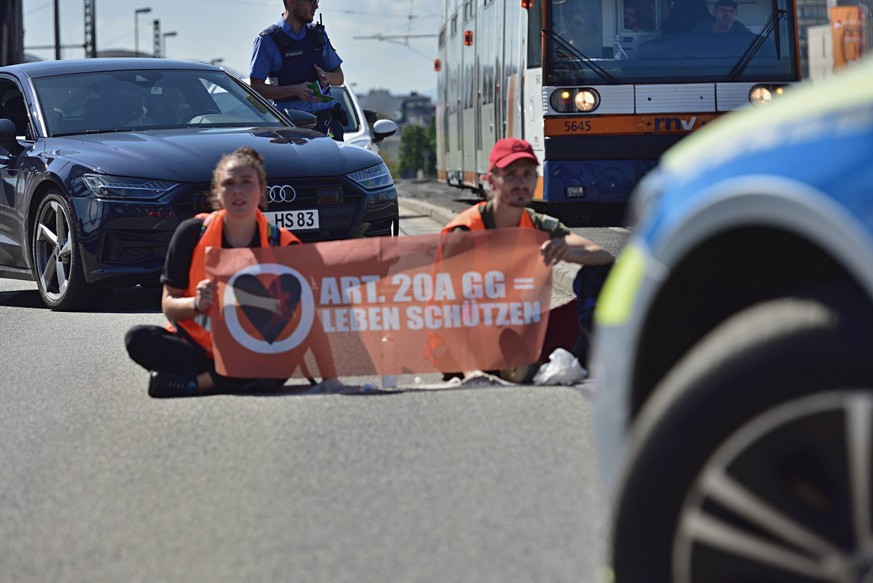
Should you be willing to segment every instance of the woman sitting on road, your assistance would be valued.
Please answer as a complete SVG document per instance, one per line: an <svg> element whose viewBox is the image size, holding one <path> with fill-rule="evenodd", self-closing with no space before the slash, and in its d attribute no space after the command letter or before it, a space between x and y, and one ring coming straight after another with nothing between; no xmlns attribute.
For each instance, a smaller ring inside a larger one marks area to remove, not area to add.
<svg viewBox="0 0 873 583"><path fill-rule="evenodd" d="M152 325L138 325L128 331L125 338L126 347L131 359L150 371L148 394L156 398L191 396L213 392L222 392L276 389L285 383L274 379L240 379L221 376L216 372L212 352L212 338L208 326L209 312L215 298L217 283L205 276L205 250L210 246L228 248L299 244L299 239L289 231L270 224L260 207L266 208L266 176L263 159L254 149L243 147L221 158L214 171L211 195L212 206L218 210L208 215L198 215L181 223L171 239L161 280L163 284L162 311L171 323L166 328ZM340 384L332 378L322 381L322 388L331 389Z"/></svg>

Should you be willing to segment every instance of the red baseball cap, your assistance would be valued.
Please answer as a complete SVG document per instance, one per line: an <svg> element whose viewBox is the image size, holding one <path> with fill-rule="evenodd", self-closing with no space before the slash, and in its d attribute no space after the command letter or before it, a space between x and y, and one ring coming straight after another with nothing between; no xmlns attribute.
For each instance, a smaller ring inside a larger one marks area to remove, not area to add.
<svg viewBox="0 0 873 583"><path fill-rule="evenodd" d="M505 138L497 141L492 150L489 157L489 171L495 168L504 168L513 162L520 159L531 159L537 164L540 164L530 143L524 140L516 138Z"/></svg>

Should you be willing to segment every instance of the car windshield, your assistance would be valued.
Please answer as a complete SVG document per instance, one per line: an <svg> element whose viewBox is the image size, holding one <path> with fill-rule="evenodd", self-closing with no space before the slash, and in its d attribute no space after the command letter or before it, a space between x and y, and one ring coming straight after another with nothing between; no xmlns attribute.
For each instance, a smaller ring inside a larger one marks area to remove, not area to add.
<svg viewBox="0 0 873 583"><path fill-rule="evenodd" d="M553 1L549 21L545 28L548 70L547 85L599 83L659 82L665 78L675 82L715 82L752 79L789 80L794 78L795 56L792 51L794 24L786 0L613 0L580 0L576 2Z"/></svg>
<svg viewBox="0 0 873 583"><path fill-rule="evenodd" d="M250 89L222 71L174 70L146 70L142 71L110 71L63 75L34 79L34 85L49 135L54 136L88 133L195 127L275 127L289 125L260 101Z"/></svg>

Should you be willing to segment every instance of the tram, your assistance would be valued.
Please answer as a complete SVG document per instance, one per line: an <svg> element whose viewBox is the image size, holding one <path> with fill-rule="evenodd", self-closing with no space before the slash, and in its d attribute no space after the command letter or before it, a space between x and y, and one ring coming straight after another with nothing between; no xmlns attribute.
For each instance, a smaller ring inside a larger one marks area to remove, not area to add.
<svg viewBox="0 0 873 583"><path fill-rule="evenodd" d="M559 207L584 221L597 209L622 209L639 179L653 168L661 154L674 143L723 114L754 102L764 105L801 79L795 0L442 0L437 59L437 167L439 181L486 196L488 154L497 139L516 136L530 141L542 163L534 203Z"/></svg>

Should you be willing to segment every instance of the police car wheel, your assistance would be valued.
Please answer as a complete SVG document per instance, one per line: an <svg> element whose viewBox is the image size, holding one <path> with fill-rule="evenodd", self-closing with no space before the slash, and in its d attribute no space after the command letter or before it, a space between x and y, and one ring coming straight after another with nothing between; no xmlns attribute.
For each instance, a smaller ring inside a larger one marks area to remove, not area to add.
<svg viewBox="0 0 873 583"><path fill-rule="evenodd" d="M868 306L862 302L832 303L814 299L789 298L759 304L731 318L706 337L669 373L641 412L631 436L633 454L618 499L614 525L613 560L617 582L662 581L689 582L839 580L843 571L864 580L873 575L871 500L873 496L873 333Z"/></svg>

